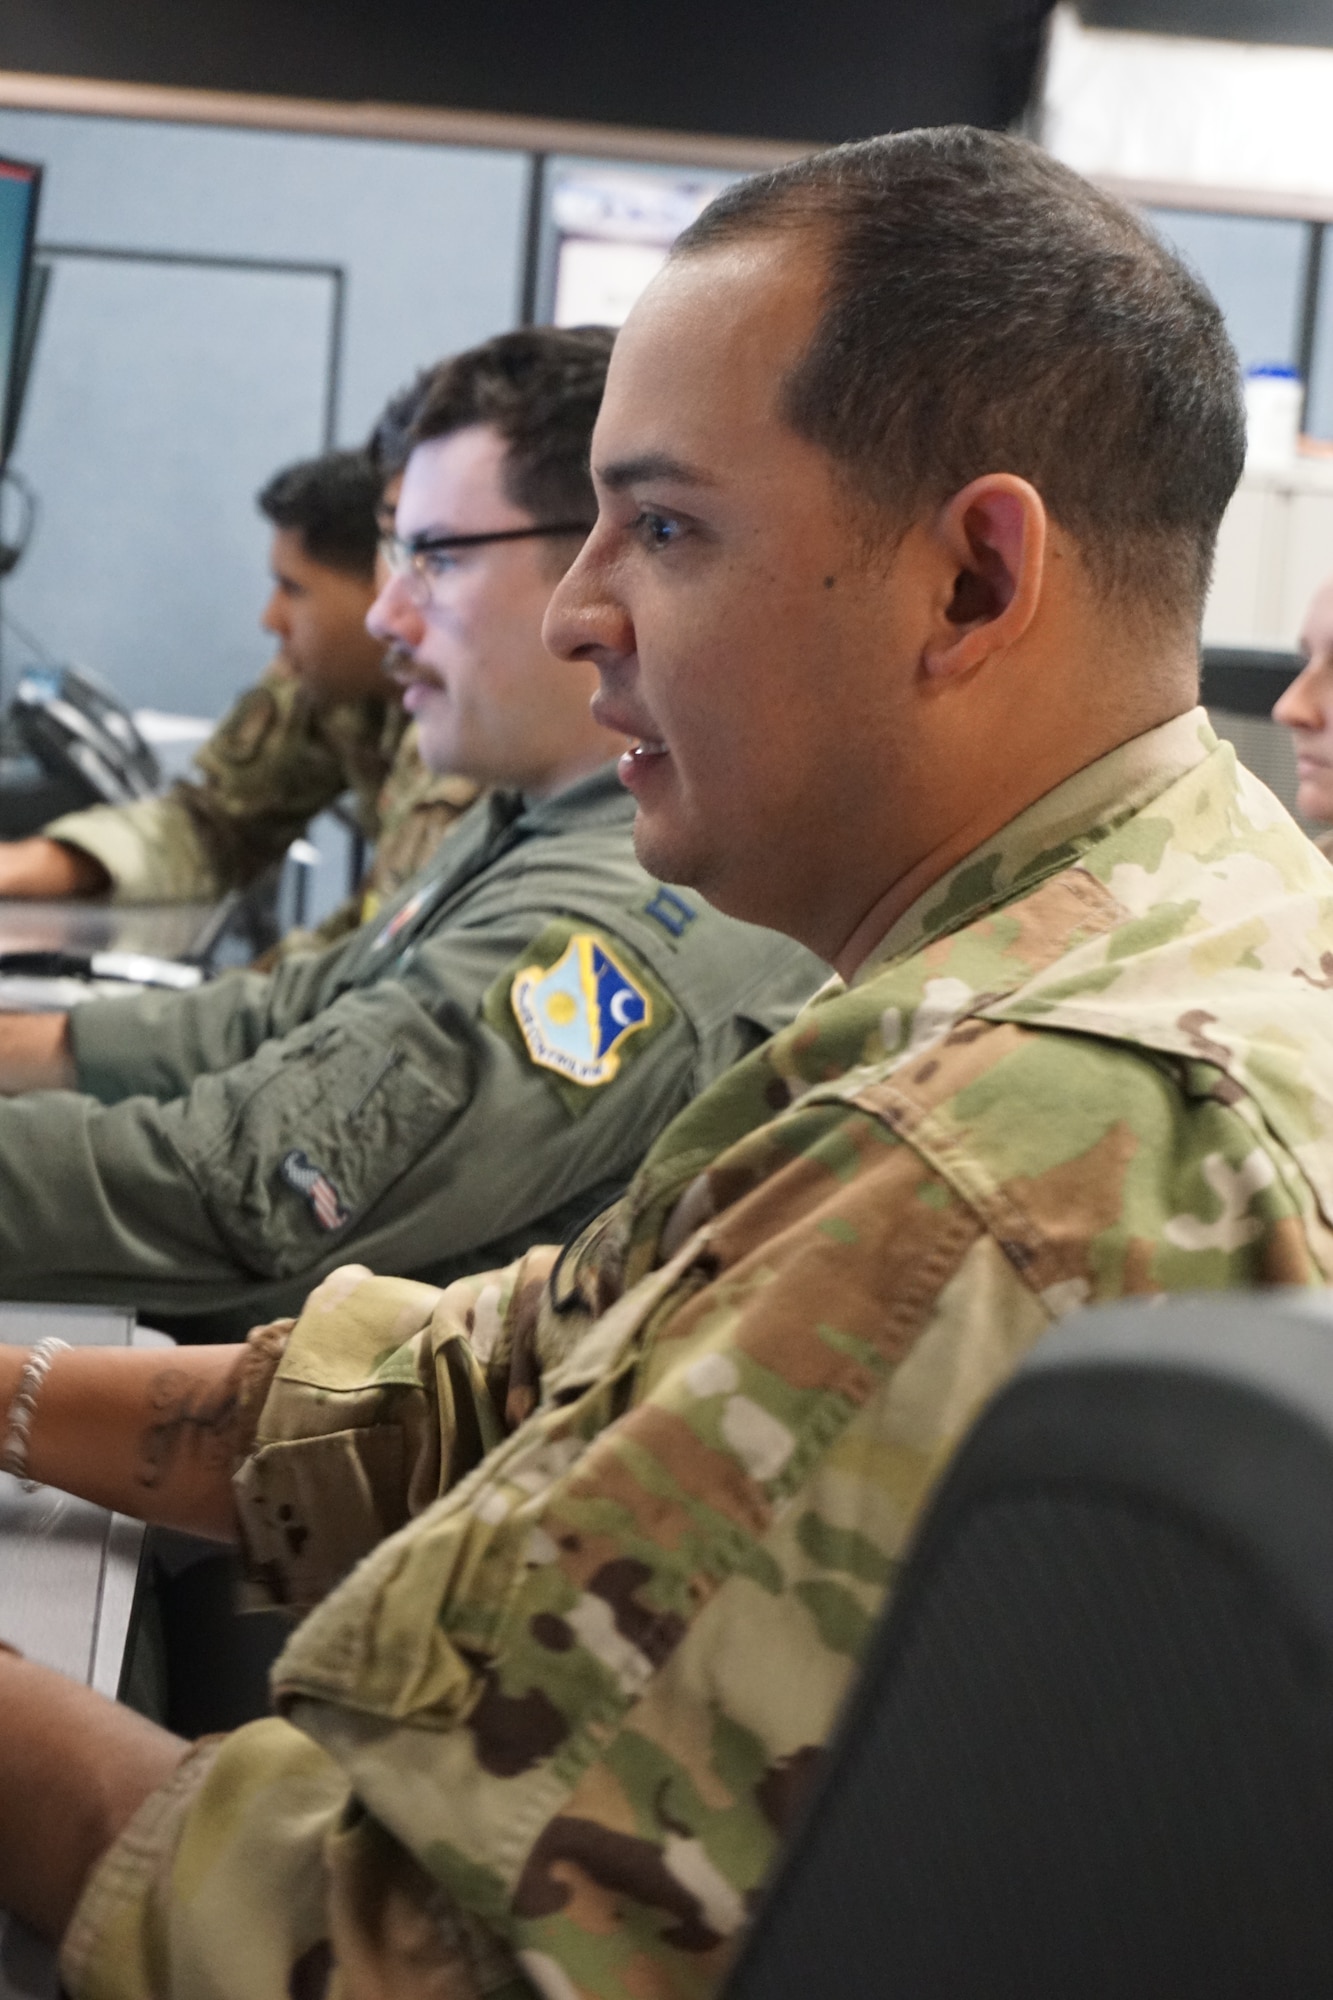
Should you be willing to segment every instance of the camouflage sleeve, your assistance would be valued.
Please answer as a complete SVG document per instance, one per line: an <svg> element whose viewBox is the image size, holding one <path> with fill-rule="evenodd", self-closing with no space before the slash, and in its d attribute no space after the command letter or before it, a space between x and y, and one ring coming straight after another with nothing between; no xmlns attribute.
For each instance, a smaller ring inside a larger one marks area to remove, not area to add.
<svg viewBox="0 0 1333 2000"><path fill-rule="evenodd" d="M90 1882L61 1954L64 1979L70 1993L149 2000L166 1945L173 1993L201 1990L252 2000L318 1991L334 1954L351 1991L359 1968L370 1990L409 1996L530 1995L509 1952L435 1883L410 1852L356 1806L338 1764L287 1722L268 1721L196 1750L170 1783L147 1802ZM254 1448L236 1476L238 1512L253 1602L303 1609L314 1603L391 1530L422 1510L501 1438L504 1408L530 1408L531 1356L520 1359L514 1330L535 1324L535 1305L558 1253L543 1248L507 1269L437 1289L348 1267L332 1274L311 1297L296 1325L256 1330L277 1362Z"/></svg>
<svg viewBox="0 0 1333 2000"><path fill-rule="evenodd" d="M246 884L282 855L313 817L339 797L349 784L349 738L373 752L382 724L382 704L348 704L346 712L316 712L296 680L272 671L243 695L196 756L199 778L179 781L162 798L66 815L43 830L49 836L90 853L108 870L116 901L206 900Z"/></svg>
<svg viewBox="0 0 1333 2000"><path fill-rule="evenodd" d="M322 1600L372 1548L454 1485L531 1409L542 1366L558 1355L558 1332L538 1358L528 1335L536 1320L535 1306L558 1252L538 1247L503 1271L472 1276L441 1289L410 1280L374 1276L362 1265L341 1266L311 1294L285 1343L260 1418L253 1448L236 1472L234 1487L250 1604L306 1611Z"/></svg>
<svg viewBox="0 0 1333 2000"><path fill-rule="evenodd" d="M364 1953L382 1992L418 1990L392 1983L389 1928L348 1925L356 1907L326 1864L337 1768L351 1826L393 1858L401 1934L412 1924L463 1961L453 1993L504 1991L513 1967L549 1995L713 1990L779 1821L791 1811L817 1729L843 1693L913 1494L941 1443L1047 1317L1001 1260L973 1261L981 1227L914 1156L825 1113L804 1134L831 1143L828 1166L802 1157L710 1253L720 1284L702 1283L696 1238L598 1319L593 1294L542 1285L536 1340L571 1302L574 1331L550 1357L553 1394L460 1487L383 1544L302 1628L279 1671L293 1723L256 1724L213 1752L210 1786L169 1813L154 1843L123 1836L94 1879L77 1916L64 1966L74 2000L208 1988L225 2000L278 2000L310 1947L311 1905L270 1891L322 1866L326 1939L340 1966ZM425 1315L454 1339L471 1315L474 1365L488 1351L511 1379L522 1283L515 1272L432 1297L354 1275L292 1342L265 1416L274 1428L288 1379L302 1391L304 1418L341 1445L344 1410L317 1405L328 1386L355 1403L369 1355L397 1321L406 1341L380 1353L380 1409L395 1375L421 1383ZM885 1380L912 1346L928 1350L885 1417ZM257 1901L255 1969L232 1956ZM359 1687L358 1715L332 1694L340 1665ZM755 1685L752 1645L785 1669ZM331 1761L316 1768L295 1746L312 1734ZM676 1658L694 1626L708 1657ZM785 1227L776 1249L767 1239L775 1200ZM310 1792L315 1768L331 1791ZM316 1359L319 1383L298 1381Z"/></svg>
<svg viewBox="0 0 1333 2000"><path fill-rule="evenodd" d="M105 870L111 881L112 901L123 904L147 902L209 902L217 899L229 885L221 877L215 858L201 832L199 821L186 805L179 785L161 796L115 806L101 805L66 814L42 828L45 836L92 856Z"/></svg>
<svg viewBox="0 0 1333 2000"><path fill-rule="evenodd" d="M1066 1036L971 1024L918 1059L838 1093L814 1090L686 1179L644 1186L542 1286L534 1338L567 1321L545 1370L541 1406L450 1491L381 1543L299 1626L275 1671L279 1707L344 1773L353 1825L378 1828L410 1914L431 1937L498 1939L542 1994L618 2000L626 1993L710 1994L722 1985L742 1926L817 1765L927 1493L975 1413L1051 1321L1080 1302L1130 1293L1316 1281L1301 1224L1301 1188L1270 1134L1261 1171L1250 1113L1211 1078ZM272 1849L245 1821L247 1730L216 1752L220 1795L240 1802L194 1838L193 1811L149 1863L125 1870L88 1940L75 1995L144 1991L114 1976L125 1936L152 1955L165 1991L188 1963L201 1990L280 1996L281 1985L229 1985L228 1951L209 1942L245 1926ZM306 1350L331 1372L360 1296L386 1342L379 1369L423 1382L422 1320L445 1302L352 1285ZM288 1825L300 1791L275 1755L270 1817ZM346 1948L363 1954L391 1991L387 1949L362 1928ZM482 1288L458 1302L483 1374ZM342 1958L341 1885L326 1876L326 1938ZM515 1286L496 1308L512 1336L523 1316ZM396 1299L405 1346L389 1332Z"/></svg>
<svg viewBox="0 0 1333 2000"><path fill-rule="evenodd" d="M450 1898L411 1855L357 1808L337 1763L285 1721L270 1719L198 1746L168 1785L150 1797L91 1877L61 1951L62 1992L77 2000L162 2000L162 1995L210 1995L212 2000L304 2000L332 1994L412 2000L531 2000L532 1992L505 1948Z"/></svg>

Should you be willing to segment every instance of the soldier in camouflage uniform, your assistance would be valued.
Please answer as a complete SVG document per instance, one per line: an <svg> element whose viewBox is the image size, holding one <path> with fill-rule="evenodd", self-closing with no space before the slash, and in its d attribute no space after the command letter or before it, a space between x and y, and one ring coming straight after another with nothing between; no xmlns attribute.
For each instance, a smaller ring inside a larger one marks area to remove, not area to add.
<svg viewBox="0 0 1333 2000"><path fill-rule="evenodd" d="M25 1815L0 1813L0 1884L63 1941L63 1975L77 2000L164 1995L662 1997L713 1995L835 1719L929 1486L978 1406L1049 1324L1088 1300L1333 1278L1333 871L1190 703L1210 548L1243 459L1238 375L1213 302L1138 222L1018 141L949 130L868 143L740 185L690 230L623 330L593 449L603 513L547 619L557 649L599 663L604 715L641 733L626 763L644 855L674 855L730 907L787 919L840 973L793 1024L719 1081L661 1135L624 1199L572 1242L440 1290L349 1268L231 1354L60 1356L32 1427L32 1470L142 1513L241 1541L257 1593L308 1613L275 1670L279 1715L192 1750L19 1662L0 1663L0 1693L32 1728L2 1758ZM901 481L892 554L851 554L870 477ZM76 1839L30 1805L55 1772L70 1797L113 1796Z"/></svg>
<svg viewBox="0 0 1333 2000"><path fill-rule="evenodd" d="M247 884L280 859L312 819L351 790L362 834L377 847L364 888L313 932L294 933L273 957L322 947L349 933L416 872L478 790L469 780L425 771L409 720L383 674L383 647L363 627L375 590L376 519L385 468L360 453L336 452L277 473L257 498L272 527L273 590L261 622L281 643L278 657L257 685L246 691L196 756L199 777L180 780L159 798L65 814L32 840L0 845L0 895L110 894L118 902L210 901Z"/></svg>

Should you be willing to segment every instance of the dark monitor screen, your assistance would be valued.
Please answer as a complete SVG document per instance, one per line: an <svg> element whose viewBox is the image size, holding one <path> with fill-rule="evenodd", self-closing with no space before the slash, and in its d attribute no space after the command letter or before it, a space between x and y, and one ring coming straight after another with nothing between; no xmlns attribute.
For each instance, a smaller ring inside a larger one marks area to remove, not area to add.
<svg viewBox="0 0 1333 2000"><path fill-rule="evenodd" d="M7 460L16 433L27 362L31 360L32 336L35 330L31 317L33 298L31 279L32 254L42 168L33 164L0 158L0 400L0 466Z"/></svg>

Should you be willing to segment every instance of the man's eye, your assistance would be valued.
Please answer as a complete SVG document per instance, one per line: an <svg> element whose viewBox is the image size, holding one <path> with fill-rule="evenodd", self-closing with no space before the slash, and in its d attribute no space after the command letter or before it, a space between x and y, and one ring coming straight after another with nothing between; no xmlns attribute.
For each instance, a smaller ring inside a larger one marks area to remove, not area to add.
<svg viewBox="0 0 1333 2000"><path fill-rule="evenodd" d="M671 517L648 510L642 510L633 524L633 531L642 544L651 551L663 550L681 538L682 531L680 523Z"/></svg>
<svg viewBox="0 0 1333 2000"><path fill-rule="evenodd" d="M458 559L456 552L440 549L426 549L418 552L416 560L429 576L438 578L449 574L457 567Z"/></svg>

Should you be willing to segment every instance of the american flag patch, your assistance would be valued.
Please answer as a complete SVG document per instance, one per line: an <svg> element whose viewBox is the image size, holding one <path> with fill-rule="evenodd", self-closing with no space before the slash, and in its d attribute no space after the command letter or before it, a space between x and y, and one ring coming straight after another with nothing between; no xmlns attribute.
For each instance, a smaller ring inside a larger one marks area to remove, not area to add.
<svg viewBox="0 0 1333 2000"><path fill-rule="evenodd" d="M282 1177L291 1188L306 1198L319 1226L326 1231L333 1231L345 1225L350 1218L336 1187L324 1171L315 1165L302 1149L293 1149L282 1158L279 1171Z"/></svg>
<svg viewBox="0 0 1333 2000"><path fill-rule="evenodd" d="M382 948L393 940L399 933L417 914L426 900L428 891L421 890L407 901L383 927L375 941L375 948Z"/></svg>

